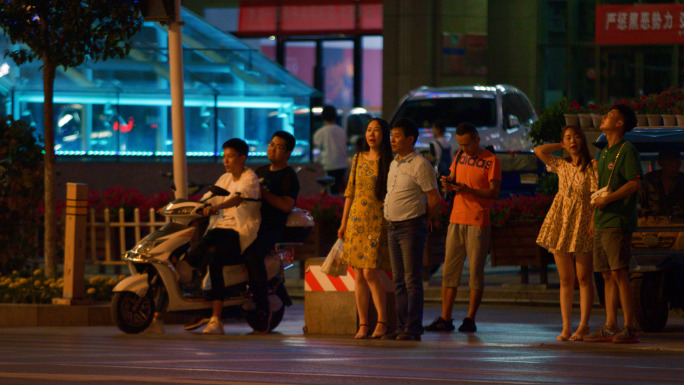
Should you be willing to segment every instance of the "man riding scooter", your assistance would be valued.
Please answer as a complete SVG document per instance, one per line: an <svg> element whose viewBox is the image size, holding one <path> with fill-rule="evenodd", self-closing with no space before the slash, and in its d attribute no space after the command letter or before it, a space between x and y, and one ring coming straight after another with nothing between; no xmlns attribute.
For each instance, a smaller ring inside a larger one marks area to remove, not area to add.
<svg viewBox="0 0 684 385"><path fill-rule="evenodd" d="M209 334L224 334L221 312L223 307L224 289L223 266L242 263L242 254L256 238L261 219L260 210L260 190L258 178L254 171L245 167L248 150L247 144L241 139L233 138L223 144L223 162L226 172L218 180L215 185L228 191L230 195L213 197L208 201L213 205L203 208L203 214L207 216L218 213L219 215L214 228L208 231L198 244L189 251L186 261L195 268L203 272L208 265L211 284L209 297L212 301L212 316L202 333ZM148 329L152 332L163 332L161 325L161 313L156 312L152 323Z"/></svg>

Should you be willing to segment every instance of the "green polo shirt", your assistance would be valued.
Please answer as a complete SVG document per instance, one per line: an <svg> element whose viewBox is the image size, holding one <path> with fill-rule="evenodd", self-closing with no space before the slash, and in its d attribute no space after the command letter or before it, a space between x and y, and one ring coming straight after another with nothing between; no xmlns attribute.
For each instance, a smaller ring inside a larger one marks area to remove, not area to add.
<svg viewBox="0 0 684 385"><path fill-rule="evenodd" d="M611 147L604 149L597 154L598 162L598 187L602 188L608 184L609 179L612 190L616 191L629 181L637 177L641 178L643 174L639 154L636 148L630 143L623 139ZM594 220L594 228L620 228L634 232L637 228L637 199L638 195L636 192L623 199L612 202L602 209L595 211ZM611 179L611 171L614 167L618 151L620 151L616 166Z"/></svg>

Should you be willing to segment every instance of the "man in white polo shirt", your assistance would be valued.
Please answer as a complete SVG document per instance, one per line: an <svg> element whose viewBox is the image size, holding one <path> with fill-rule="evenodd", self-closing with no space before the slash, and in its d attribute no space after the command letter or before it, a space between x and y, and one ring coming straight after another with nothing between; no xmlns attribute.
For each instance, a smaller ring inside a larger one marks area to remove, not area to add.
<svg viewBox="0 0 684 385"><path fill-rule="evenodd" d="M410 340L420 341L423 332L422 321L424 304L422 274L423 253L428 231L428 223L439 207L440 196L434 170L430 163L415 151L415 143L418 137L418 129L416 123L409 119L400 119L393 124L391 132L391 146L396 155L390 166L388 177L387 193L384 203L384 216L388 223L388 237L395 293L397 320L397 327L394 333L388 334L382 339Z"/></svg>

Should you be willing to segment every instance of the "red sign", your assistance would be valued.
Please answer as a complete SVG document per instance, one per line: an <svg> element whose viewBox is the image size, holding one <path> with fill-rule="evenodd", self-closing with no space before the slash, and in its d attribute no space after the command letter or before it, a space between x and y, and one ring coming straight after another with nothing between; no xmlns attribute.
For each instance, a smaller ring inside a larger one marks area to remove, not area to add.
<svg viewBox="0 0 684 385"><path fill-rule="evenodd" d="M596 5L596 43L606 45L628 45L671 44L679 44L684 43L684 4L649 4L647 5Z"/></svg>
<svg viewBox="0 0 684 385"><path fill-rule="evenodd" d="M283 0L279 1L271 0L240 1L238 34L243 36L270 35L318 35L322 33L329 34L376 34L382 32L383 7L382 0Z"/></svg>
<svg viewBox="0 0 684 385"><path fill-rule="evenodd" d="M239 13L239 32L248 32L275 31L277 28L277 7L274 5L260 5L248 7L242 6L241 5Z"/></svg>
<svg viewBox="0 0 684 385"><path fill-rule="evenodd" d="M355 8L354 4L343 5L331 4L325 4L321 5L313 3L308 5L299 5L282 6L281 30L285 32L292 31L300 31L304 30L313 31L340 30L353 30L355 27Z"/></svg>

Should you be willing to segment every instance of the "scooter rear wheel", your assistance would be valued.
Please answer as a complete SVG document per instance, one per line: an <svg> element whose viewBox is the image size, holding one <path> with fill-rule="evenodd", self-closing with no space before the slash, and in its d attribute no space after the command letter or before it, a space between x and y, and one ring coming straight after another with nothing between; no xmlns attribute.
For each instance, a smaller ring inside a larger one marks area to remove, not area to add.
<svg viewBox="0 0 684 385"><path fill-rule="evenodd" d="M139 333L145 330L150 324L154 318L155 305L151 291L149 289L144 297L140 297L134 293L126 291L114 293L111 306L112 317L119 329L126 333L133 334Z"/></svg>

